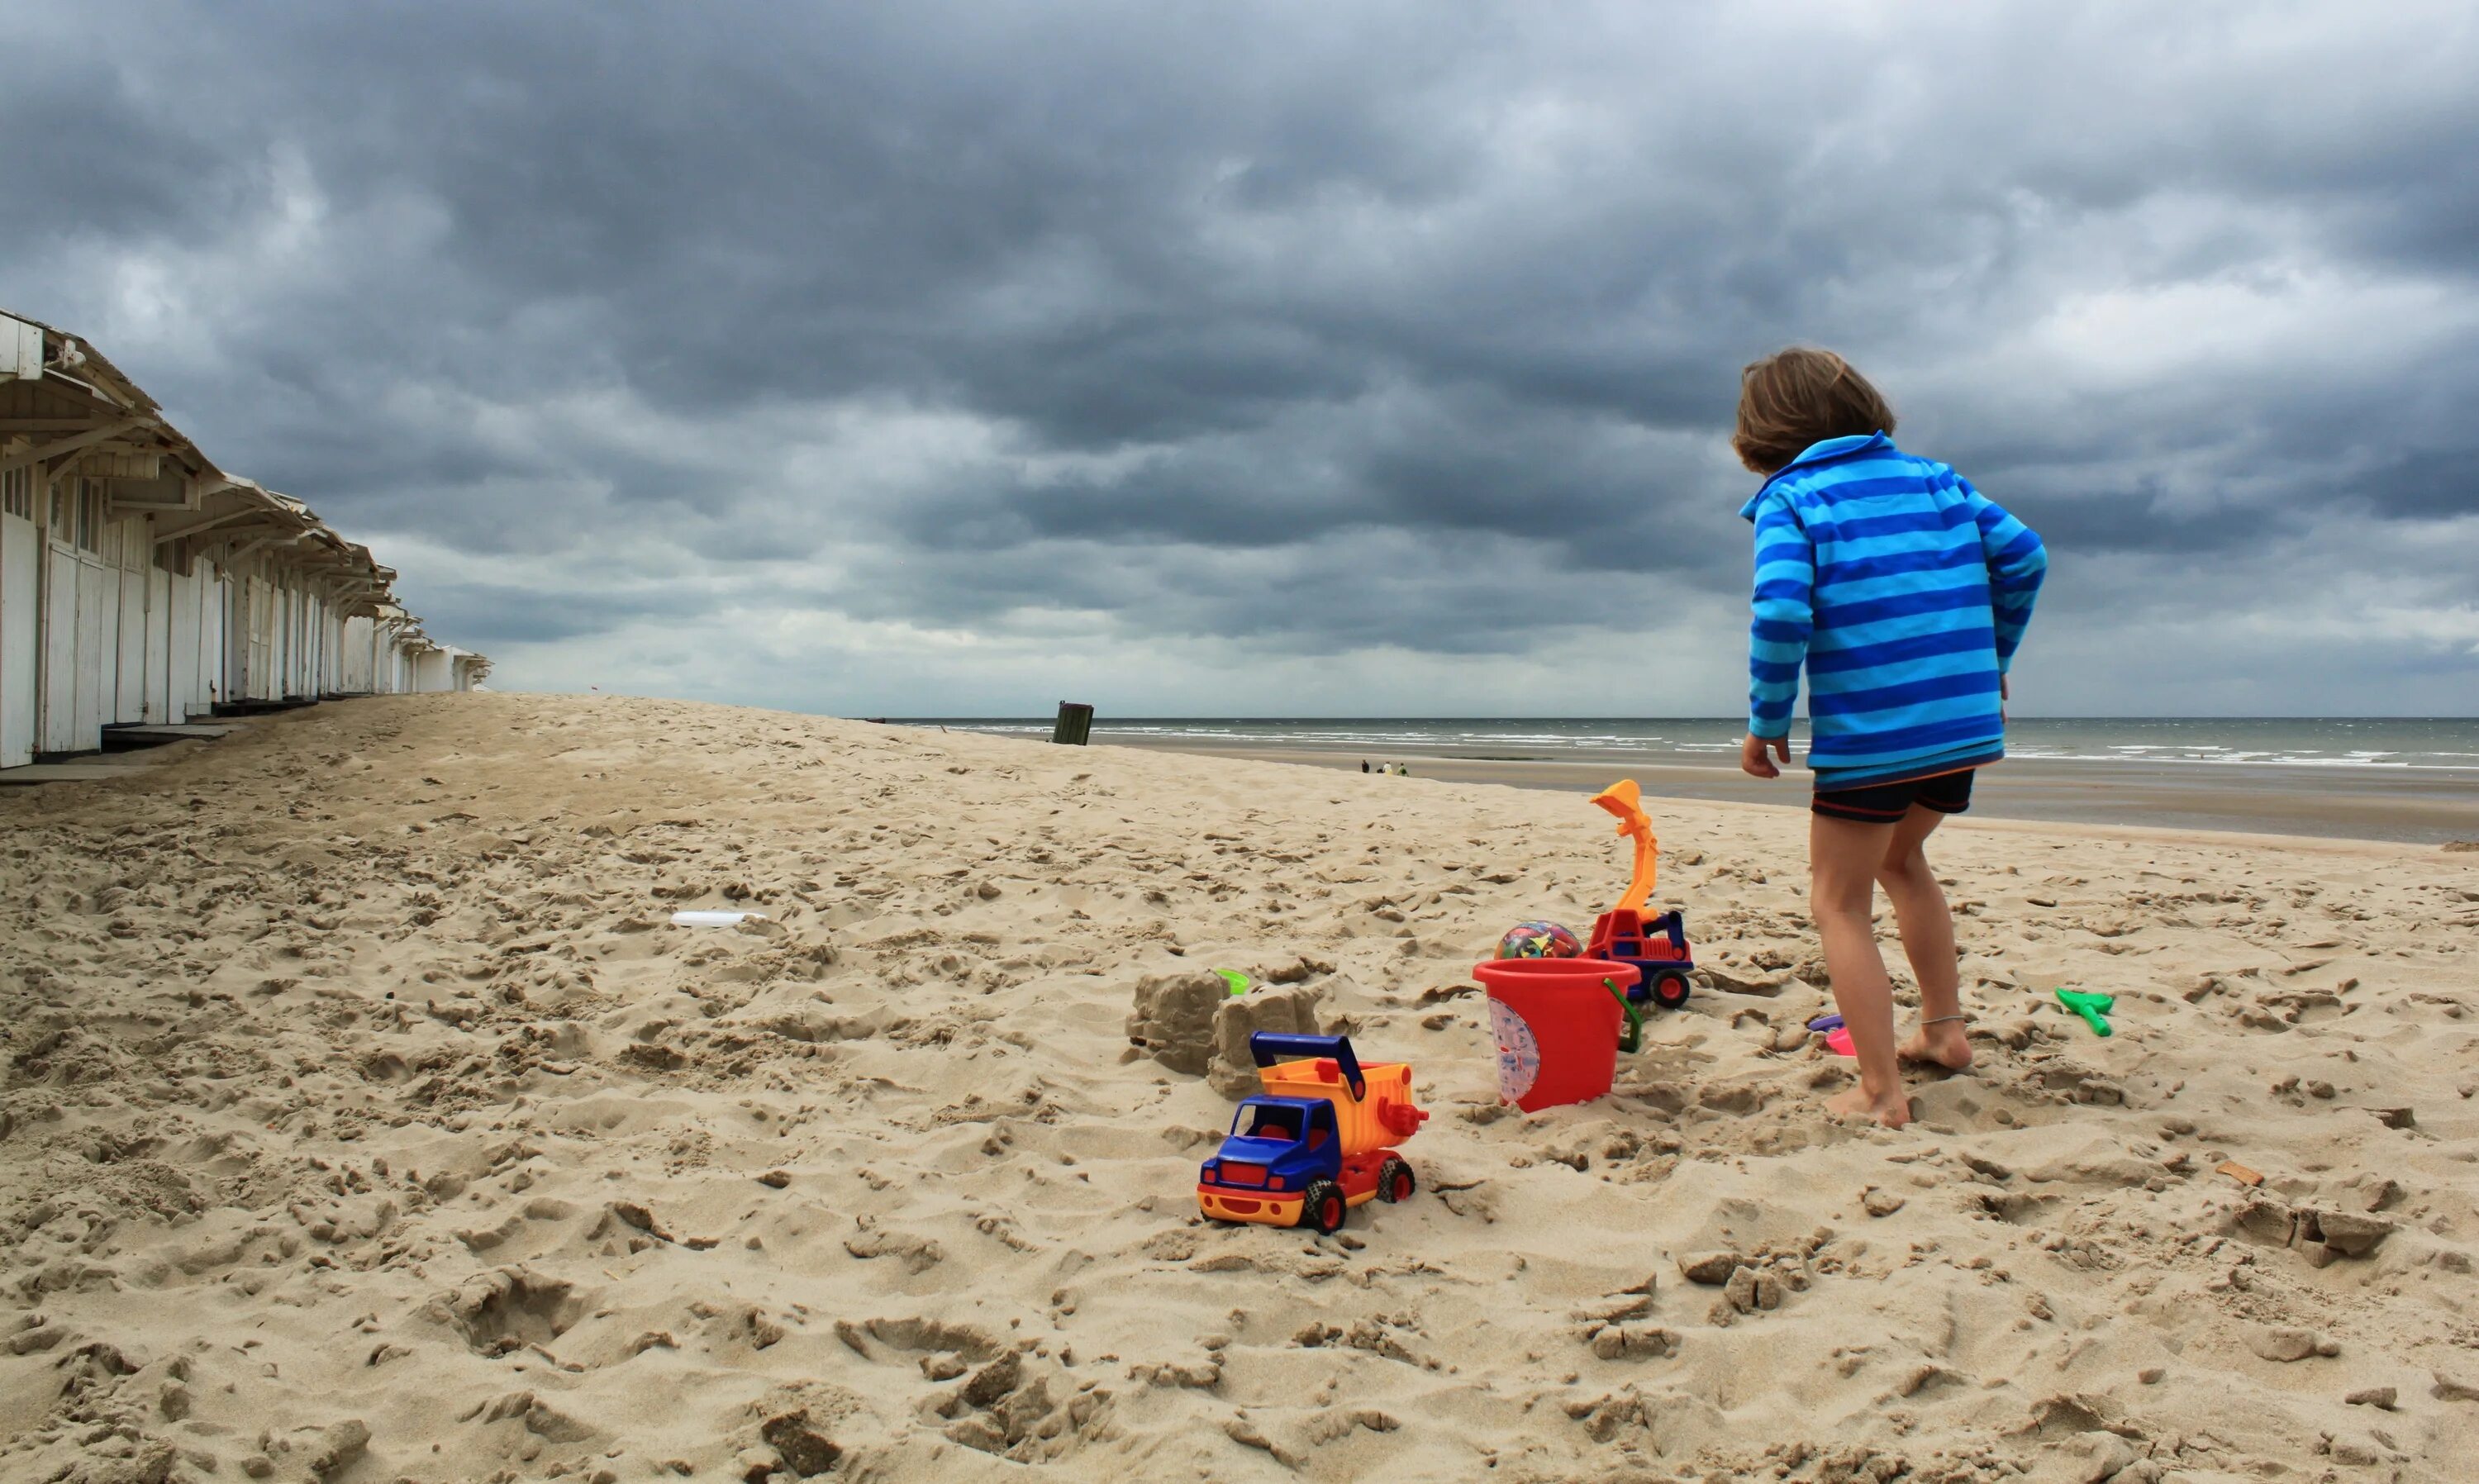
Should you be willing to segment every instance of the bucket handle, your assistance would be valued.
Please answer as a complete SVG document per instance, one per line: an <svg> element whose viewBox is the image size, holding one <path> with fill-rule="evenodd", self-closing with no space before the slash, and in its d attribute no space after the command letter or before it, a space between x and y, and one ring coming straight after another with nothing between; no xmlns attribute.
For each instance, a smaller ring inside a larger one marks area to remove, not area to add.
<svg viewBox="0 0 2479 1484"><path fill-rule="evenodd" d="M1641 1037L1642 1016L1621 989L1615 978L1605 977L1601 980L1602 986L1612 994L1623 1013L1624 1026L1618 1042L1618 1050L1631 1055L1639 1050Z"/></svg>

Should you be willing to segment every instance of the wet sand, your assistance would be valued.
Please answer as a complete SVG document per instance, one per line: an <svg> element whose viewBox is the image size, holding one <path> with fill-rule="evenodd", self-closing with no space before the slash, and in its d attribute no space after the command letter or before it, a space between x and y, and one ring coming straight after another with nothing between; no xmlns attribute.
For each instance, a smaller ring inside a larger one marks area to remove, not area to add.
<svg viewBox="0 0 2479 1484"><path fill-rule="evenodd" d="M2426 844L2479 839L2479 771L2008 759L1985 771L1975 786L1973 817L2381 840ZM1615 750L1582 756L1482 757L1458 750L1402 751L1382 759L1360 752L1311 748L1232 747L1185 739L1116 736L1096 729L1095 745L1112 745L1357 771L1361 760L1405 762L1417 779L1592 793L1622 776L1636 779L1648 797L1805 807L1808 781L1802 766L1771 782L1747 777L1731 760L1687 765Z"/></svg>

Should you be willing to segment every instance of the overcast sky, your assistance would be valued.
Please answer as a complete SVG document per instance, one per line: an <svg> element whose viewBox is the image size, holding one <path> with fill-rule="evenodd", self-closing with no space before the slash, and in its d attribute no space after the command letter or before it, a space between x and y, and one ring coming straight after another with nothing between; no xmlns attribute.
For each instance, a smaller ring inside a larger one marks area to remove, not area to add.
<svg viewBox="0 0 2479 1484"><path fill-rule="evenodd" d="M2017 5L1095 4L55 4L2 0L0 304L90 336L223 465L301 498L392 566L434 636L493 654L499 687L626 690L856 714L1033 714L1073 697L1113 714L1732 714L1743 704L1750 478L1725 448L1741 364L1793 341L1841 348L1888 392L1910 449L1951 462L2047 537L2053 577L2015 674L2018 709L2047 713L2479 713L2479 27L2467 3Z"/></svg>

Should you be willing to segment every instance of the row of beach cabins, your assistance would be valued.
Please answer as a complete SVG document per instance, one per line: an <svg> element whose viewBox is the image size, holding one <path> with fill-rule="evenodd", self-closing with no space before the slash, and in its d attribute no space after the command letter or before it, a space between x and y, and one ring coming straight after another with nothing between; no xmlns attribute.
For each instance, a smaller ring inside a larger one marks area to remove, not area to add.
<svg viewBox="0 0 2479 1484"><path fill-rule="evenodd" d="M332 529L300 501L221 470L164 419L160 407L89 344L46 325L0 312L0 770L103 749L112 729L160 728L347 696L472 689L489 671L487 658L430 639L392 594L394 572Z"/></svg>

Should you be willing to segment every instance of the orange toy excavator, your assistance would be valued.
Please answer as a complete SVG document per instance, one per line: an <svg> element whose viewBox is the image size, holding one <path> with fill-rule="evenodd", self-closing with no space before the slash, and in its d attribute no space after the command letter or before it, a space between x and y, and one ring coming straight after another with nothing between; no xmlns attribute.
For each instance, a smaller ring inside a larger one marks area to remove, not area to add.
<svg viewBox="0 0 2479 1484"><path fill-rule="evenodd" d="M1593 804L1619 818L1618 833L1633 839L1633 865L1628 888L1616 906L1597 919L1587 949L1588 958L1628 963L1638 969L1638 984L1628 991L1628 999L1640 1003L1648 999L1667 1010L1678 1009L1688 1001L1693 959L1679 910L1647 917L1644 911L1656 882L1658 845L1635 780L1621 780L1593 798Z"/></svg>

